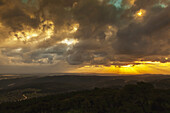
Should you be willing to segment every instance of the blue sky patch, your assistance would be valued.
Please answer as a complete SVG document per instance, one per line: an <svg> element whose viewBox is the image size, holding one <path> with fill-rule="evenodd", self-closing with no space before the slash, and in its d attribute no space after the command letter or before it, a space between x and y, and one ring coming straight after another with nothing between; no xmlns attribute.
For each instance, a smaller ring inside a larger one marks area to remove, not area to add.
<svg viewBox="0 0 170 113"><path fill-rule="evenodd" d="M110 4L114 5L116 8L121 8L122 0L110 0L109 3Z"/></svg>

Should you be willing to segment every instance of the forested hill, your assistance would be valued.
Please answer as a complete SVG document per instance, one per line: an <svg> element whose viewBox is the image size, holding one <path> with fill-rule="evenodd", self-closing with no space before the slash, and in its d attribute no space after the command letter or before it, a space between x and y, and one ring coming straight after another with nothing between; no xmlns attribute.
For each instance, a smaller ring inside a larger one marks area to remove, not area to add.
<svg viewBox="0 0 170 113"><path fill-rule="evenodd" d="M127 85L120 89L110 88L100 88L102 89L97 88L90 90L75 92L62 94L58 95L54 95L43 97L35 98L17 102L9 103L4 103L0 105L0 113L170 113L170 89L155 89L152 84L140 82L135 85Z"/></svg>

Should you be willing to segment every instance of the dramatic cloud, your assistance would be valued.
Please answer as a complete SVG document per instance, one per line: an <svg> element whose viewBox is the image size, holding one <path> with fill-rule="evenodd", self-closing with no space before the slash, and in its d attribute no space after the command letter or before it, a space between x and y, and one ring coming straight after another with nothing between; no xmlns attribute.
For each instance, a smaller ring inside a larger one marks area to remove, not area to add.
<svg viewBox="0 0 170 113"><path fill-rule="evenodd" d="M168 63L170 59L170 14L169 12L170 8L169 4L170 4L169 0L14 0L16 1L8 0L0 0L0 61L1 69L8 68L12 70L11 72L17 72L18 69L22 67L23 71L28 66L31 71L33 65L39 66L39 69L47 67L47 72L49 68L54 69L60 67L59 69L64 72L70 69L70 67L75 68L88 65L93 66L93 65L114 66L119 67L129 65L133 66L143 64L139 61L150 61L164 63ZM12 67L16 65L16 68Z"/></svg>
<svg viewBox="0 0 170 113"><path fill-rule="evenodd" d="M169 34L170 18L170 14L168 13L170 9L170 7L166 8L158 14L153 14L144 20L143 21L145 22L139 23L132 23L127 27L123 29L119 30L117 36L118 36L117 40L114 44L114 46L116 49L117 53L122 54L137 55L141 56L142 55L169 55L170 53L170 48L169 43L170 39Z"/></svg>

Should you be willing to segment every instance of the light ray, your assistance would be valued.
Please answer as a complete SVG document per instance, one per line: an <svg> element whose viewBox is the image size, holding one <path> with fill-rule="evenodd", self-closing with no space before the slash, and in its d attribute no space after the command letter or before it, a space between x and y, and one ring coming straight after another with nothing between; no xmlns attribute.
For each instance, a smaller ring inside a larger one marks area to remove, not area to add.
<svg viewBox="0 0 170 113"><path fill-rule="evenodd" d="M71 72L85 73L83 72L94 73L104 73L121 74L135 74L133 75L140 74L170 74L170 69L169 71L170 66L170 62L165 63L161 63L148 61L149 62L145 63L147 62L136 65L134 65L134 66L130 64L129 65L121 66L113 66L115 65L108 66L104 66L100 65L96 66L92 65L94 66L84 66L80 68L74 70Z"/></svg>

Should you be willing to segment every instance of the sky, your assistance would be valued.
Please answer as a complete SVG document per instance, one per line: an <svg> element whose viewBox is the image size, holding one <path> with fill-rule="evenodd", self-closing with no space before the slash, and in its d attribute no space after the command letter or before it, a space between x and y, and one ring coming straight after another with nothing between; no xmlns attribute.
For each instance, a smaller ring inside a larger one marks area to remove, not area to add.
<svg viewBox="0 0 170 113"><path fill-rule="evenodd" d="M0 0L0 73L100 73L123 74L170 74L170 5L170 0Z"/></svg>

